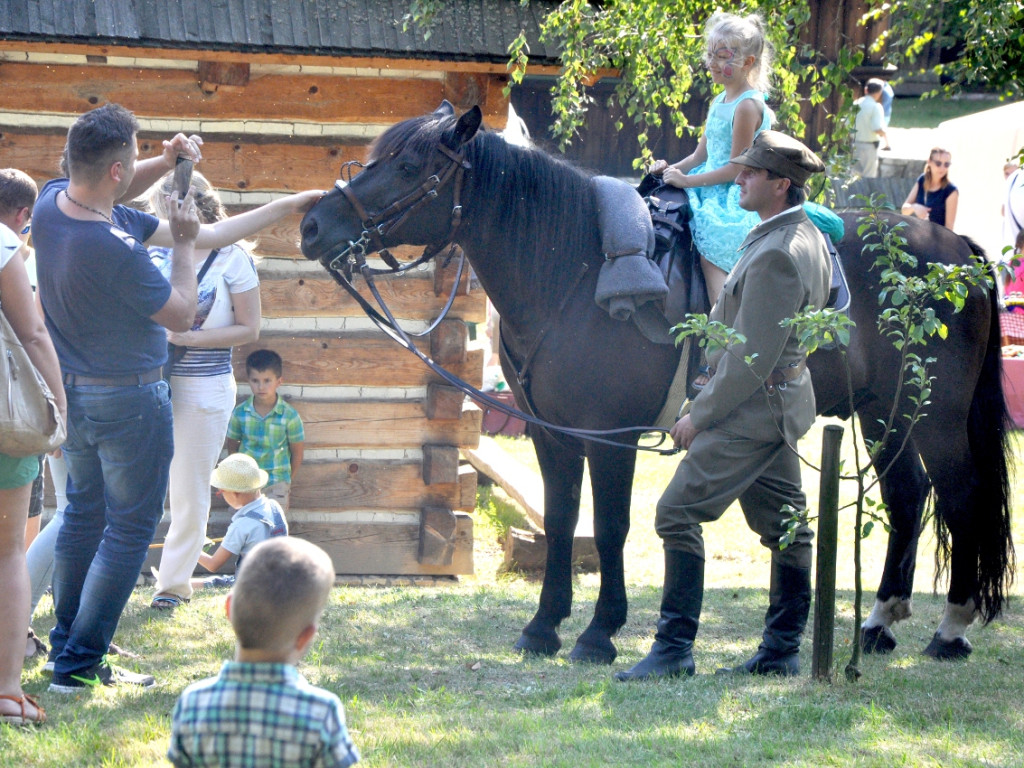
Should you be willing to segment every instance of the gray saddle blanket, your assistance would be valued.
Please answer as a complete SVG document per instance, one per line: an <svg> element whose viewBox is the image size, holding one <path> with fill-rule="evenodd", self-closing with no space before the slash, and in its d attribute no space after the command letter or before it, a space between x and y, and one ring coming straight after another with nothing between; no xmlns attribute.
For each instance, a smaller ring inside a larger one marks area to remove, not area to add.
<svg viewBox="0 0 1024 768"><path fill-rule="evenodd" d="M611 177L599 176L592 180L597 195L598 215L604 259L598 278L595 300L613 318L624 321L632 319L644 307L644 318L661 314L668 291L668 285L659 267L652 259L655 242L654 230L647 204L630 184ZM667 325L663 315L661 320L667 335Z"/></svg>

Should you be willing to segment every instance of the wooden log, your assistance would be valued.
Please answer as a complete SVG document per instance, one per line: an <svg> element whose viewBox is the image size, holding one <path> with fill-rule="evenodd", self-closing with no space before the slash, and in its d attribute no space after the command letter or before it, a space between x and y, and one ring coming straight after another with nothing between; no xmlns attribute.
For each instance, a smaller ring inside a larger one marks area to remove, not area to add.
<svg viewBox="0 0 1024 768"><path fill-rule="evenodd" d="M546 537L543 532L533 529L528 530L511 527L506 534L503 543L503 569L542 574L546 566L547 546ZM579 571L592 573L599 571L600 565L598 553L593 539L576 537L573 542L572 563L574 568Z"/></svg>
<svg viewBox="0 0 1024 768"><path fill-rule="evenodd" d="M422 510L420 518L420 536L418 558L421 565L434 566L449 566L452 562L456 545L457 527L455 513L450 509L435 507L427 507Z"/></svg>
<svg viewBox="0 0 1024 768"><path fill-rule="evenodd" d="M478 475L475 469L469 464L460 464L458 472L458 483L460 490L460 501L455 505L455 509L462 511L473 511L476 507L476 498L478 482Z"/></svg>
<svg viewBox="0 0 1024 768"><path fill-rule="evenodd" d="M204 93L210 94L215 93L219 90L241 92L250 81L251 66L247 63L199 60L197 70L200 87Z"/></svg>
<svg viewBox="0 0 1024 768"><path fill-rule="evenodd" d="M454 445L435 445L422 445L422 476L424 484L429 486L444 483L457 483L459 478L459 449Z"/></svg>
<svg viewBox="0 0 1024 768"><path fill-rule="evenodd" d="M280 332L265 332L257 342L233 348L233 363L238 381L244 381L244 364L247 354L259 348L269 348L279 353L284 361L284 380L292 385L408 387L423 386L438 380L436 376L420 359L380 333L344 333L334 336L313 333L291 334ZM477 349L468 352L463 362L444 365L448 371L476 387L482 386L483 364L483 350Z"/></svg>
<svg viewBox="0 0 1024 768"><path fill-rule="evenodd" d="M299 519L289 522L290 535L315 542L331 556L337 574L366 575L461 575L473 573L473 521L471 515L456 511L452 516L455 528L449 538L450 556L447 563L422 563L419 558L421 522L418 515L410 515L407 521L389 522L310 522ZM226 531L230 514L212 514L206 533L212 538L221 538ZM161 549L151 549L141 569L142 576L150 576L152 568L159 568ZM169 522L164 521L158 527L154 541L163 542ZM194 576L201 579L214 575L197 565ZM234 573L233 561L219 570L218 574Z"/></svg>
<svg viewBox="0 0 1024 768"><path fill-rule="evenodd" d="M349 160L364 160L367 152L365 142L348 143L337 140L311 139L298 141L281 136L237 135L221 137L204 132L203 162L197 167L217 189L231 191L263 191L286 192L316 188L329 189L336 179L341 164ZM60 175L58 167L66 138L66 127L43 131L20 127L0 122L0 148L8 165L22 169L40 183ZM259 240L269 239L268 255L278 255L278 250L300 259L298 229L301 216L295 215L286 218L261 233ZM146 159L161 151L161 141L170 135L153 135L143 131L139 137L140 157ZM228 206L229 213L239 212L238 206ZM255 207L247 204L242 209Z"/></svg>
<svg viewBox="0 0 1024 768"><path fill-rule="evenodd" d="M391 510L410 510L433 506L457 509L464 506L464 491L457 477L450 483L439 483L427 486L423 481L420 463L389 460L352 459L348 460L313 460L304 462L292 485L290 502L293 509L332 511L376 509Z"/></svg>
<svg viewBox="0 0 1024 768"><path fill-rule="evenodd" d="M459 389L453 386L437 383L430 383L428 387L424 408L427 418L431 420L438 419L457 419L461 417L468 402L464 393ZM473 407L479 408L473 403Z"/></svg>
<svg viewBox="0 0 1024 768"><path fill-rule="evenodd" d="M454 319L444 319L430 335L430 356L437 363L444 366L460 364L464 362L467 356L468 330L464 322Z"/></svg>
<svg viewBox="0 0 1024 768"><path fill-rule="evenodd" d="M177 69L155 70L129 67L47 64L45 68L33 63L4 62L5 104L31 104L34 111L77 115L106 102L128 104L138 116L198 120L275 120L347 123L388 123L432 112L446 95L443 80L416 78L387 78L386 83L377 78L318 73L312 74L253 74L243 88L205 93L196 71ZM38 87L44 77L46 88Z"/></svg>
<svg viewBox="0 0 1024 768"><path fill-rule="evenodd" d="M472 403L462 402L461 418L429 419L424 412L424 402L416 400L305 400L293 398L288 401L298 412L304 423L305 448L331 448L392 449L398 447L418 447L426 443L474 447L479 441L482 412Z"/></svg>
<svg viewBox="0 0 1024 768"><path fill-rule="evenodd" d="M428 563L420 561L420 522L416 518L408 523L344 523L340 524L297 522L290 528L293 535L315 542L331 556L338 574L456 575L473 573L473 521L470 515L460 512L453 513L455 529L451 539L451 555L448 563Z"/></svg>
<svg viewBox="0 0 1024 768"><path fill-rule="evenodd" d="M263 317L275 318L285 317L363 316L364 312L355 300L325 273L321 276L293 272L260 270L260 289ZM388 308L399 319L431 320L439 314L443 299L435 295L433 278L429 272L375 280L376 286ZM482 290L469 295L457 295L448 317L469 322L482 322L486 320L486 298ZM361 295L375 306L375 302L364 280L356 278L355 286Z"/></svg>

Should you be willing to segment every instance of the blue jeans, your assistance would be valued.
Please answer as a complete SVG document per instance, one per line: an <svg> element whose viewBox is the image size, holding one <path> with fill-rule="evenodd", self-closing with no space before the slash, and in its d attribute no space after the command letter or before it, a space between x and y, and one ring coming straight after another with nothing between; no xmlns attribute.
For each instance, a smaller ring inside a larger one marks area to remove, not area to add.
<svg viewBox="0 0 1024 768"><path fill-rule="evenodd" d="M63 449L69 475L67 509L56 543L53 582L56 626L50 633L55 672L66 675L88 670L106 653L123 610L137 582L140 570L162 515L173 448L172 413L168 385L163 380L149 385L125 387L88 386L66 387L68 406L68 438Z"/></svg>

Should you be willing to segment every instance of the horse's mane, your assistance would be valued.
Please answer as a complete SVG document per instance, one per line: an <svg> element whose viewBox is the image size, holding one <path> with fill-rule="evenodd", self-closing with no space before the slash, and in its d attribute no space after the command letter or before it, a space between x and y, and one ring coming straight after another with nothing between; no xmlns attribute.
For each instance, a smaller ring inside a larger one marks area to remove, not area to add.
<svg viewBox="0 0 1024 768"><path fill-rule="evenodd" d="M571 164L535 148L512 145L496 133L482 130L463 149L472 167L462 197L468 213L463 228L475 250L516 260L507 270L508 279L525 283L514 287L519 295L537 298L546 305L562 297L578 276L578 265L586 259L593 263L599 256L596 204L590 176ZM419 156L430 157L440 141L453 146L456 118L432 114L398 123L380 136L371 151L371 161L411 148Z"/></svg>

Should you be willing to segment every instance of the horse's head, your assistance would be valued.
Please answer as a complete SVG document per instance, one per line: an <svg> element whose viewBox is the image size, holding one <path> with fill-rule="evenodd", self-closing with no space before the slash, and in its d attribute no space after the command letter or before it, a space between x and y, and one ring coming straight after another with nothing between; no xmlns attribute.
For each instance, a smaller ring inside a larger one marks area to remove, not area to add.
<svg viewBox="0 0 1024 768"><path fill-rule="evenodd" d="M301 224L301 249L306 258L320 261L326 266L341 256L356 252L369 253L400 244L442 246L453 237L462 215L460 194L463 175L470 167L461 150L476 135L481 123L481 110L475 106L456 120L452 104L445 101L433 113L401 122L390 128L374 142L368 162L355 177L338 179L334 188L306 214ZM351 175L351 168L343 168L342 175Z"/></svg>

